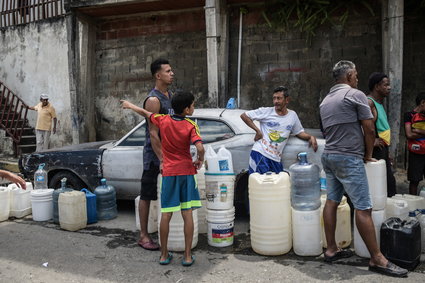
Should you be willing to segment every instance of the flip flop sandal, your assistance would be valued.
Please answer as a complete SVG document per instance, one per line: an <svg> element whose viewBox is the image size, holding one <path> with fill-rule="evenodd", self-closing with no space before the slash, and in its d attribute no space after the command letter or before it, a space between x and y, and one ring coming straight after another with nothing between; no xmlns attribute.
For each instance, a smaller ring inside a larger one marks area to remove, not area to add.
<svg viewBox="0 0 425 283"><path fill-rule="evenodd" d="M142 243L139 239L138 244L139 246L147 250L152 250L150 251L157 250L159 249L159 245L151 240L152 241Z"/></svg>
<svg viewBox="0 0 425 283"><path fill-rule="evenodd" d="M192 260L190 262L186 262L184 258L182 260L182 265L187 267L192 265L195 261L195 259L193 255L191 257Z"/></svg>
<svg viewBox="0 0 425 283"><path fill-rule="evenodd" d="M379 273L385 275L396 277L407 277L408 271L392 263L389 260L386 267L374 266L369 265L369 271L371 271Z"/></svg>
<svg viewBox="0 0 425 283"><path fill-rule="evenodd" d="M161 265L168 265L171 261L173 257L172 253L169 252L167 258L164 260L160 260L159 263Z"/></svg>
<svg viewBox="0 0 425 283"><path fill-rule="evenodd" d="M353 251L352 251L348 249L346 250L340 250L336 252L333 256L326 256L328 255L324 254L324 261L330 263L339 260L339 259L348 258L354 255Z"/></svg>

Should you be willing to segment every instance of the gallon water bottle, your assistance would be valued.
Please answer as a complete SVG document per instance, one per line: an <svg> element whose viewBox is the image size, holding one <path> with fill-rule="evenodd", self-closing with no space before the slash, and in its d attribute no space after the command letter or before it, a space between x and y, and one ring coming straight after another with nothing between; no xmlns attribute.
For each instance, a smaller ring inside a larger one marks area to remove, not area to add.
<svg viewBox="0 0 425 283"><path fill-rule="evenodd" d="M53 219L54 223L59 224L59 204L58 206L59 195L64 192L72 191L74 189L68 188L67 189L66 184L67 178L63 178L62 180L61 178L61 188L54 190L52 195L53 201Z"/></svg>
<svg viewBox="0 0 425 283"><path fill-rule="evenodd" d="M35 172L34 177L34 189L48 189L47 174L48 173L44 170L45 164L43 163L41 164L40 164L37 171Z"/></svg>
<svg viewBox="0 0 425 283"><path fill-rule="evenodd" d="M306 151L298 154L298 163L291 165L289 169L290 173L291 181L291 205L295 210L304 211L315 210L319 208L321 204L320 197L320 170L318 165L314 164L308 163Z"/></svg>
<svg viewBox="0 0 425 283"><path fill-rule="evenodd" d="M102 178L101 181L101 185L96 188L94 192L96 196L97 216L99 220L107 220L115 218L117 215L116 192L114 187L106 184L106 179Z"/></svg>
<svg viewBox="0 0 425 283"><path fill-rule="evenodd" d="M218 157L216 151L215 153L214 149L209 145L206 146L205 157L205 169L207 173L215 173L213 174L219 173L218 161Z"/></svg>

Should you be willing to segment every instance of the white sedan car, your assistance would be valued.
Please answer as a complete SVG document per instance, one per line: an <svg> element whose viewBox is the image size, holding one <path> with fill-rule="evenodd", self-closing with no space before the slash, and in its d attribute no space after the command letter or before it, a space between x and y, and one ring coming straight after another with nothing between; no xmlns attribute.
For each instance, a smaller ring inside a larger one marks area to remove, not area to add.
<svg viewBox="0 0 425 283"><path fill-rule="evenodd" d="M117 191L117 199L134 199L139 195L141 184L141 178L143 170L143 148L145 141L145 121L142 121L120 140L111 142L110 141L80 144L35 153L23 156L19 162L22 173L28 178L32 179L35 171L40 163L46 163L45 168L48 172L49 188L59 188L61 178L67 177L69 186L78 189L85 187L93 191L98 186L100 178L106 178L109 184L113 185ZM249 156L254 140L255 132L241 120L240 115L247 110L235 109L196 109L194 113L190 118L196 122L199 126L204 145L210 145L216 150L223 145L232 153L233 164L235 173L237 175L235 187L235 200L243 202L247 199L247 173ZM320 158L325 143L319 131L306 129L307 132L318 137L319 150L315 152L308 146L307 142L291 136L283 153L283 164L286 169L297 160L297 153L307 151L310 162L316 163L321 167Z"/></svg>

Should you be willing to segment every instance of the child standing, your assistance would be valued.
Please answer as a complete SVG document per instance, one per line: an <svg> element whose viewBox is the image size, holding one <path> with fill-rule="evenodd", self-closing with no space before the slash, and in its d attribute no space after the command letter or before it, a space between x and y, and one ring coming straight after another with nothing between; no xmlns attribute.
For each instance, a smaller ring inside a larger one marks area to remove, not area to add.
<svg viewBox="0 0 425 283"><path fill-rule="evenodd" d="M204 149L197 124L186 117L192 115L194 111L194 97L191 93L181 92L174 95L171 102L172 108L176 114L172 115L154 114L123 100L121 102L124 109L131 109L147 118L159 128L160 132L162 151L162 156L159 156L160 166L162 170L161 211L162 215L160 225L161 254L159 263L163 265L169 264L173 258L167 247L169 230L169 225L173 212L181 211L184 222L185 250L182 262L182 266L189 266L193 264L194 260L191 251L194 229L192 210L201 207L201 202L195 179L196 169L200 168L204 159ZM194 144L197 150L197 160L193 163L190 152L190 143Z"/></svg>
<svg viewBox="0 0 425 283"><path fill-rule="evenodd" d="M413 111L405 113L404 119L405 129L405 133L408 140L407 140L409 152L408 163L408 180L410 181L409 186L409 194L416 195L419 182L422 180L425 173L425 92L421 92L416 98L416 106Z"/></svg>

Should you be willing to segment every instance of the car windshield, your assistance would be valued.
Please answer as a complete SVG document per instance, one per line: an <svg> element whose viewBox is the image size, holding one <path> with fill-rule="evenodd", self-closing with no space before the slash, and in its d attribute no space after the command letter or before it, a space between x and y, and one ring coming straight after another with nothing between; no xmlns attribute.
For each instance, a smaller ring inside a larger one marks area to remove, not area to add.
<svg viewBox="0 0 425 283"><path fill-rule="evenodd" d="M234 136L235 134L229 126L222 121L213 120L198 118L195 120L199 127L201 136L203 143L210 143L228 139Z"/></svg>
<svg viewBox="0 0 425 283"><path fill-rule="evenodd" d="M146 125L146 123L145 123L138 128L132 133L119 143L118 146L144 146L146 137L145 131Z"/></svg>

